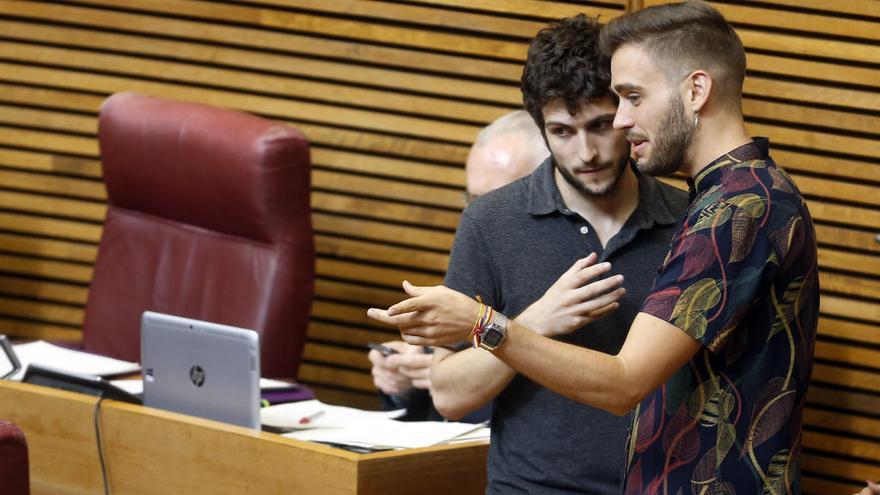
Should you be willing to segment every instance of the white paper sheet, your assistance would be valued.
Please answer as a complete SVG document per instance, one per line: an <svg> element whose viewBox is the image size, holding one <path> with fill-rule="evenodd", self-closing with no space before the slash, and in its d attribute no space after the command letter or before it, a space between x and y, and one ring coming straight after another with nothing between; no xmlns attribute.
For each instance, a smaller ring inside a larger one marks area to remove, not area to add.
<svg viewBox="0 0 880 495"><path fill-rule="evenodd" d="M260 378L260 389L263 391L275 390L292 389L296 389L300 385L294 382L267 378Z"/></svg>
<svg viewBox="0 0 880 495"><path fill-rule="evenodd" d="M13 346L22 368L12 379L20 380L23 376L28 364L32 363L61 371L85 375L109 376L136 372L141 369L138 363L124 361L85 352L68 349L43 341L37 341Z"/></svg>
<svg viewBox="0 0 880 495"><path fill-rule="evenodd" d="M479 424L448 422L402 422L392 419L404 415L405 410L385 411L368 411L325 404L317 400L310 400L273 406L261 409L261 421L263 425L297 430L283 434L287 437L302 440L332 443L375 449L393 449L425 447L453 441L465 434L468 439L488 438L488 429Z"/></svg>
<svg viewBox="0 0 880 495"><path fill-rule="evenodd" d="M391 411L368 411L340 406L325 404L316 399L275 405L261 409L261 423L265 425L280 428L296 428L301 429L324 428L340 428L360 422L378 418L394 418L402 416L406 411L402 409Z"/></svg>
<svg viewBox="0 0 880 495"><path fill-rule="evenodd" d="M440 422L428 421L404 422L381 418L376 418L338 428L318 428L285 433L284 437L313 441L342 444L375 449L393 449L426 447L445 443L467 434L483 429L483 425L453 422Z"/></svg>

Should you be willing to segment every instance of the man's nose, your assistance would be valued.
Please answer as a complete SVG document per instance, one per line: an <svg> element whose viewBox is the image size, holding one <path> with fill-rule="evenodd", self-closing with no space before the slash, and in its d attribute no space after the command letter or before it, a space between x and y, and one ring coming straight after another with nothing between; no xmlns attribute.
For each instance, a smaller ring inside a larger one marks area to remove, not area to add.
<svg viewBox="0 0 880 495"><path fill-rule="evenodd" d="M579 141L578 155L580 159L583 163L589 163L593 161L597 154L597 150L595 146L591 141L588 135L584 134Z"/></svg>
<svg viewBox="0 0 880 495"><path fill-rule="evenodd" d="M627 129L633 127L634 125L633 121L630 114L625 107L622 101L618 106L618 108L613 121L613 129Z"/></svg>

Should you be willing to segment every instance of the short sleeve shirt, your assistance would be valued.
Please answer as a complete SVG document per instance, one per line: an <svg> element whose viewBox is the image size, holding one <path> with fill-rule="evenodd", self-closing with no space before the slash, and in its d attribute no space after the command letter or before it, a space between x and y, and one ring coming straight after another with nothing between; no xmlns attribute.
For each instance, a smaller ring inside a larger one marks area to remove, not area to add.
<svg viewBox="0 0 880 495"><path fill-rule="evenodd" d="M767 139L757 139L709 163L690 183L691 204L641 311L671 323L702 344L702 349L663 386L642 401L635 414L628 447L626 493L713 494L800 493L800 459L803 407L811 369L818 314L818 285L815 235L809 212L792 179L769 158Z"/></svg>

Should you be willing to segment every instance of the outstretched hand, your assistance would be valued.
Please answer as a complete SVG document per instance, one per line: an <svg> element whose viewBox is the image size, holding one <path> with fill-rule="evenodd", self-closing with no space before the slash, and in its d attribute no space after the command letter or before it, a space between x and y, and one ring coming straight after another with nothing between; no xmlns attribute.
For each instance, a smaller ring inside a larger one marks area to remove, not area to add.
<svg viewBox="0 0 880 495"><path fill-rule="evenodd" d="M372 308L368 309L367 314L372 319L396 326L400 329L403 340L412 345L420 345L441 346L459 343L467 340L479 313L479 303L473 299L458 292L443 286L422 287L413 285L404 280L403 289L411 297L392 306L387 310Z"/></svg>
<svg viewBox="0 0 880 495"><path fill-rule="evenodd" d="M517 322L536 332L546 336L563 335L612 313L618 309L619 305L618 301L627 293L621 286L623 282L623 275L618 275L594 281L611 270L610 262L595 264L599 257L594 252L587 257L577 260L545 293L541 298L530 306L516 318Z"/></svg>

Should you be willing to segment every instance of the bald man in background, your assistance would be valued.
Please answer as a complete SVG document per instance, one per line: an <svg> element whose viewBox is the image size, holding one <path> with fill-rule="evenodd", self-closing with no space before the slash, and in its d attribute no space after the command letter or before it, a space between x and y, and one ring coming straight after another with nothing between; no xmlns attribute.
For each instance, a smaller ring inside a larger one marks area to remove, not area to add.
<svg viewBox="0 0 880 495"><path fill-rule="evenodd" d="M469 153L466 164L466 177L468 200L484 194L532 173L543 160L547 158L549 152L539 130L527 112L522 109L500 117L480 132Z"/></svg>
<svg viewBox="0 0 880 495"><path fill-rule="evenodd" d="M541 134L530 115L521 109L504 115L481 130L470 150L466 163L466 203L479 196L530 174L550 155ZM433 407L430 395L430 370L432 355L429 349L419 346L411 346L399 340L383 344L399 353L385 356L377 350L370 350L368 357L372 364L372 374L375 386L380 390L383 406L387 409L406 408L407 412L403 419L410 420L436 420L442 418ZM462 421L479 422L489 419L489 410L479 410L465 417Z"/></svg>

